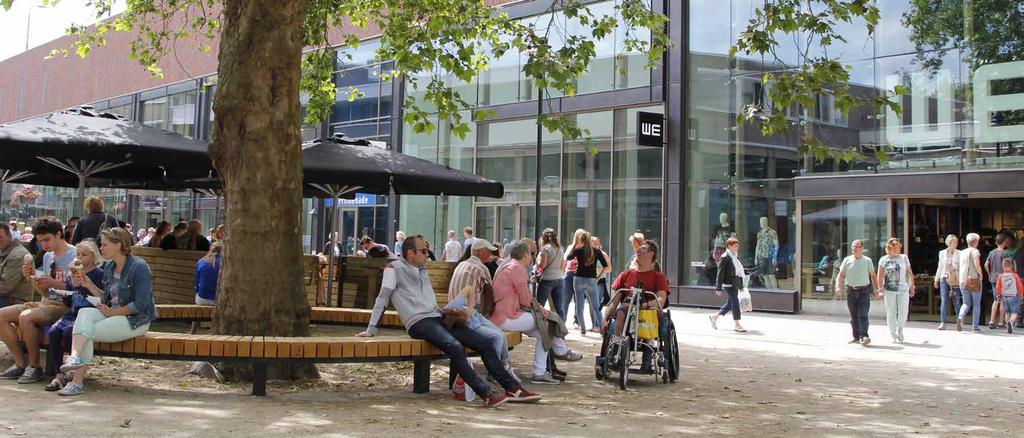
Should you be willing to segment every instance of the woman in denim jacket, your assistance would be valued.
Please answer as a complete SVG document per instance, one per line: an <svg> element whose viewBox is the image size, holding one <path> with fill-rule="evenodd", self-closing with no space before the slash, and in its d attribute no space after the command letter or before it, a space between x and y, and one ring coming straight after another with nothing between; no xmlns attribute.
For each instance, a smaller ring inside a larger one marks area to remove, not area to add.
<svg viewBox="0 0 1024 438"><path fill-rule="evenodd" d="M118 342L144 335L147 331L151 321L157 318L152 293L152 274L144 260L130 254L132 241L129 233L122 228L112 228L101 233L101 255L111 261L104 264L102 288L80 273L72 277L73 285L86 287L91 293L104 297L97 308L82 308L74 324L71 356L61 368L62 373L75 370L73 380L57 393L64 396L77 395L84 392L83 382L92 356L94 342Z"/></svg>

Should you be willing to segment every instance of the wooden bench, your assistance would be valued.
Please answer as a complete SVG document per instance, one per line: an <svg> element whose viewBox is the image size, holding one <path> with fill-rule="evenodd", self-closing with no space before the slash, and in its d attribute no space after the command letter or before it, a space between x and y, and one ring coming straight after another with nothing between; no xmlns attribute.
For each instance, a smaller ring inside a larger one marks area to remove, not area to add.
<svg viewBox="0 0 1024 438"><path fill-rule="evenodd" d="M98 355L140 359L190 361L232 361L252 363L254 369L252 395L266 396L267 365L274 363L286 362L325 363L408 362L413 362L413 392L418 393L429 393L430 361L448 358L443 352L425 341L412 339L405 335L391 336L385 335L367 338L353 336L333 337L292 337L201 335L150 331L146 335L115 343L95 343L94 354ZM311 312L311 323L368 325L371 311L365 309L319 308ZM175 320L185 321L208 320L213 316L213 306L183 305L158 305L158 321ZM381 320L381 327L400 328L404 326L396 312L387 311ZM522 334L506 333L509 349L522 343ZM467 348L468 355L476 354ZM42 337L45 348L47 339Z"/></svg>

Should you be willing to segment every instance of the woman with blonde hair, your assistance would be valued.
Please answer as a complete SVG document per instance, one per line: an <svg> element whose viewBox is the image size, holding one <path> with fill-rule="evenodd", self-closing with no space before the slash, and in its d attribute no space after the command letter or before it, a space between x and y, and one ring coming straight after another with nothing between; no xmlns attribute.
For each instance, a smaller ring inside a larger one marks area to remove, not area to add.
<svg viewBox="0 0 1024 438"><path fill-rule="evenodd" d="M64 297L64 304L71 310L48 328L47 334L48 344L47 349L46 374L56 376L45 388L46 391L60 391L68 382L71 377L61 372L59 368L64 360L64 353L70 349L73 327L80 309L96 307L88 299L95 296L87 289L81 286L73 286L72 275L79 271L95 283L102 283L103 271L97 266L101 261L100 249L92 239L85 239L76 245L76 258L72 261L71 274L65 277L65 289L75 294Z"/></svg>
<svg viewBox="0 0 1024 438"><path fill-rule="evenodd" d="M911 268L909 258L902 253L902 245L898 238L889 238L886 244L886 254L878 260L876 277L881 279L879 288L876 292L884 298L888 327L892 338L895 343L904 343L904 338L903 330L907 319L909 308L909 299L915 295L914 275Z"/></svg>
<svg viewBox="0 0 1024 438"><path fill-rule="evenodd" d="M577 261L569 259L570 254L576 249L582 246L580 239L582 235L587 232L583 229L579 228L573 234L572 246L568 247L564 252L563 256L565 260L564 266L562 291L564 298L560 315L568 315L568 309L574 298L575 294L574 280L577 267ZM579 321L576 321L574 325L575 330L579 328Z"/></svg>
<svg viewBox="0 0 1024 438"><path fill-rule="evenodd" d="M152 292L152 273L144 260L131 254L131 236L122 227L101 231L101 255L108 260L102 267L103 281L98 285L82 272L77 270L72 275L72 286L83 287L91 294L102 297L96 308L82 308L74 323L70 358L59 370L64 373L74 370L74 377L57 394L64 396L81 395L84 391L84 379L92 359L94 342L118 342L144 335L148 330L151 321L156 320L156 310Z"/></svg>
<svg viewBox="0 0 1024 438"><path fill-rule="evenodd" d="M581 245L573 250L569 256L569 261L576 261L577 265L574 278L574 291L576 303L576 319L582 335L586 335L586 324L584 316L584 302L589 300L590 304L592 327L592 332L599 333L602 319L601 312L601 294L598 288L598 263L602 266L609 266L608 261L603 252L594 248L590 233L584 232L579 237Z"/></svg>
<svg viewBox="0 0 1024 438"><path fill-rule="evenodd" d="M962 331L963 320L968 312L972 312L972 323L973 331L980 332L982 288L981 284L982 272L980 259L981 255L977 248L981 237L976 233L970 233L965 237L968 247L961 252L959 260L959 277L963 300L957 319L957 331Z"/></svg>
<svg viewBox="0 0 1024 438"><path fill-rule="evenodd" d="M938 263L934 283L935 288L940 291L940 306L938 330L944 330L949 307L953 309L954 316L958 313L962 299L959 278L959 258L961 252L957 249L958 239L956 235L949 234L944 241L948 247L939 252Z"/></svg>

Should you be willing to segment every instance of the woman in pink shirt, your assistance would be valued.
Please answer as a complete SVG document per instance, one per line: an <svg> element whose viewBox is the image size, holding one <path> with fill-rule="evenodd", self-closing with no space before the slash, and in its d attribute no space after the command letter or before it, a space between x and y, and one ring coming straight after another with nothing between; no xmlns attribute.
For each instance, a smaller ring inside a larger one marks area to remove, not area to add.
<svg viewBox="0 0 1024 438"><path fill-rule="evenodd" d="M521 332L536 339L532 375L532 382L536 384L559 384L559 381L546 372L548 354L540 340L541 335L531 309L533 298L527 284L528 280L527 268L532 262L531 250L526 244L517 243L512 246L510 253L512 260L497 270L492 286L495 304L494 310L489 319L501 330L512 332ZM569 350L563 338L554 338L552 344L556 359L574 361L582 360L582 355ZM547 309L541 308L541 316L546 319L550 313Z"/></svg>

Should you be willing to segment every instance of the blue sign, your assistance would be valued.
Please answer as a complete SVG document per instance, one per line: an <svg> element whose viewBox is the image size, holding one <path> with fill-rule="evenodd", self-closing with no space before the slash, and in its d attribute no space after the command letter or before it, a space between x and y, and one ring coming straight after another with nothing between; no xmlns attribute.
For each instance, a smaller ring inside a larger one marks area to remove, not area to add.
<svg viewBox="0 0 1024 438"><path fill-rule="evenodd" d="M369 194L357 193L353 199L339 199L339 206L344 207L350 207L373 206L377 205L377 195ZM325 201L325 207L333 207L333 199L328 197Z"/></svg>

